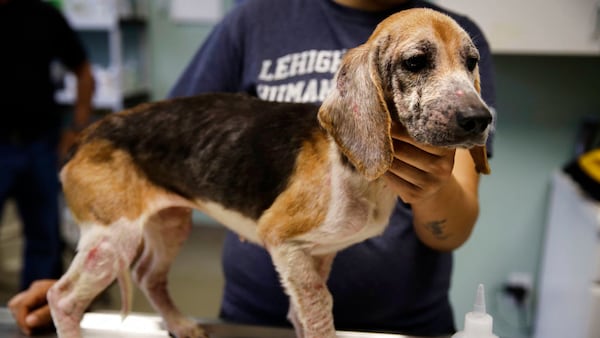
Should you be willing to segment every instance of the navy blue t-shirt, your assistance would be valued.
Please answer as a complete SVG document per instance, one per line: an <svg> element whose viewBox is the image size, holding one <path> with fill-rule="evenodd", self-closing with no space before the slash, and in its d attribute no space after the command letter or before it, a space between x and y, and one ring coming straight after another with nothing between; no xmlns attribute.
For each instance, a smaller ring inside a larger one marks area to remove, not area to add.
<svg viewBox="0 0 600 338"><path fill-rule="evenodd" d="M482 33L474 23L465 17L450 13L424 1L408 1L402 6L380 13L368 13L341 6L330 0L247 0L235 8L217 25L175 85L170 96L186 96L206 92L246 92L266 100L321 103L332 84L332 78L339 65L344 52L365 42L379 22L397 11L417 7L429 7L449 14L471 35L481 54L480 68L483 98L489 105L494 106L494 90L490 51ZM449 334L454 332L454 320L448 296L452 266L452 254L432 250L419 241L412 227L412 213L409 207L399 201L385 232L381 235L343 250L335 258L328 284L334 299L334 318L337 329L391 331L417 335ZM223 265L226 280L220 316L224 319L242 323L287 326L288 299L281 286L268 254L263 248L251 243L241 242L235 234L229 233L224 244Z"/></svg>

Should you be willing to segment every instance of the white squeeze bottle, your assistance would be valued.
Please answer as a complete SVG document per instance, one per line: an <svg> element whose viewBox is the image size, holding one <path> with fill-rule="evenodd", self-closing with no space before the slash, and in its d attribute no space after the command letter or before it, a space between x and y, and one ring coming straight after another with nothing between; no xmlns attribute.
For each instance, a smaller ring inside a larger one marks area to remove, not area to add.
<svg viewBox="0 0 600 338"><path fill-rule="evenodd" d="M464 325L464 330L453 335L452 338L498 338L498 336L494 335L492 330L493 328L493 319L490 315L486 313L485 298L484 288L483 284L479 284L473 310L472 312L468 312L465 316Z"/></svg>

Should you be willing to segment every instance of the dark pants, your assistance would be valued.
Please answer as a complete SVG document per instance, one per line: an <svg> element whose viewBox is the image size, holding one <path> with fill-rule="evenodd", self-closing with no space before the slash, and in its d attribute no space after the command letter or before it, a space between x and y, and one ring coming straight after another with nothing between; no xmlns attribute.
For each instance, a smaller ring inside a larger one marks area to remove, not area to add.
<svg viewBox="0 0 600 338"><path fill-rule="evenodd" d="M34 280L46 278L59 278L62 272L62 254L63 244L60 236L59 225L59 206L58 202L60 186L58 179L58 164L56 142L52 140L39 141L20 144L14 144L0 141L0 208L4 205L6 200L11 197L15 199L20 217L23 223L24 242L24 261L20 284L21 289L26 289Z"/></svg>

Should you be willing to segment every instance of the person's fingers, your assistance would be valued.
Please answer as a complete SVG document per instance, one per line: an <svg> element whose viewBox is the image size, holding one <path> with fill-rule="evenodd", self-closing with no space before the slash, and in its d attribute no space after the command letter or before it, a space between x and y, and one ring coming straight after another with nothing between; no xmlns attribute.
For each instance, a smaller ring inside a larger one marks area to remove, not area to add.
<svg viewBox="0 0 600 338"><path fill-rule="evenodd" d="M7 304L8 308L12 308L16 306L21 303L23 297L25 292L21 292L11 298Z"/></svg>
<svg viewBox="0 0 600 338"><path fill-rule="evenodd" d="M17 295L10 300L8 304L7 304L15 321L17 325L23 333L27 335L31 335L31 329L27 323L26 319L29 312L29 308L25 304L27 296L26 292L22 292Z"/></svg>
<svg viewBox="0 0 600 338"><path fill-rule="evenodd" d="M395 153L398 153L398 149L396 148L398 143L407 143L423 151L433 155L440 156L444 156L453 151L452 149L441 147L434 146L418 142L411 137L406 130L404 126L397 124L393 124L391 128L391 136L394 141L394 149Z"/></svg>
<svg viewBox="0 0 600 338"><path fill-rule="evenodd" d="M38 306L47 304L47 293L49 289L55 282L55 281L44 280L40 280L35 282L31 285L29 294L30 298L29 297L30 304L37 307Z"/></svg>
<svg viewBox="0 0 600 338"><path fill-rule="evenodd" d="M427 180L427 173L420 169L414 166L409 163L395 159L390 166L389 171L403 180L420 189L424 185Z"/></svg>
<svg viewBox="0 0 600 338"><path fill-rule="evenodd" d="M46 305L42 307L35 310L25 317L25 321L27 325L31 328L35 328L49 326L52 322L52 320L49 306Z"/></svg>
<svg viewBox="0 0 600 338"><path fill-rule="evenodd" d="M391 126L390 132L392 137L397 138L409 137L406 128L401 124L397 123L393 123Z"/></svg>
<svg viewBox="0 0 600 338"><path fill-rule="evenodd" d="M398 176L391 172L386 172L383 177L387 182L395 193L399 196L402 201L406 203L413 203L415 199L417 199L420 193L421 189L404 179Z"/></svg>
<svg viewBox="0 0 600 338"><path fill-rule="evenodd" d="M394 140L394 159L407 164L422 171L435 175L440 175L444 176L448 173L451 172L454 164L454 156L455 150L449 149L437 150L437 154L432 153L424 150L420 147L403 141Z"/></svg>
<svg viewBox="0 0 600 338"><path fill-rule="evenodd" d="M396 140L394 142L394 156L396 159L409 164L417 168L422 169L424 163L430 163L436 160L440 156L435 155L423 150L416 146L407 142Z"/></svg>
<svg viewBox="0 0 600 338"><path fill-rule="evenodd" d="M49 324L51 320L49 309L47 305L46 295L48 290L56 281L54 280L41 280L35 282L26 290L13 297L7 304L17 324L24 334L28 335L32 334L32 329Z"/></svg>

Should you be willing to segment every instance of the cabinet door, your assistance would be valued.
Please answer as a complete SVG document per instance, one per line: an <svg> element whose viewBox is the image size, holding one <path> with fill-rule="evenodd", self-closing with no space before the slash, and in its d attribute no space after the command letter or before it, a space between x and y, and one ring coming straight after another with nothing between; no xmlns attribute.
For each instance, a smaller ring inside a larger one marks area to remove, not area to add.
<svg viewBox="0 0 600 338"><path fill-rule="evenodd" d="M600 284L595 283L590 289L591 303L591 310L589 316L590 320L589 325L589 329L587 333L587 337L592 338L600 337L600 321L597 319L600 318Z"/></svg>
<svg viewBox="0 0 600 338"><path fill-rule="evenodd" d="M599 338L600 335L589 335L590 331L598 334L600 309L600 284L596 283L597 252L600 244L598 237L600 226L600 207L582 194L578 186L567 174L557 171L553 176L549 199L548 211L543 254L541 258L538 282L537 303L534 338L564 338L568 337Z"/></svg>
<svg viewBox="0 0 600 338"><path fill-rule="evenodd" d="M448 9L468 16L481 27L490 43L493 52L500 54L565 54L600 55L600 0L438 0L433 2Z"/></svg>

